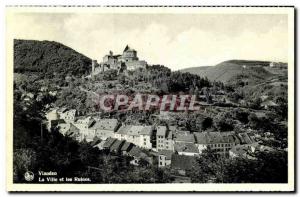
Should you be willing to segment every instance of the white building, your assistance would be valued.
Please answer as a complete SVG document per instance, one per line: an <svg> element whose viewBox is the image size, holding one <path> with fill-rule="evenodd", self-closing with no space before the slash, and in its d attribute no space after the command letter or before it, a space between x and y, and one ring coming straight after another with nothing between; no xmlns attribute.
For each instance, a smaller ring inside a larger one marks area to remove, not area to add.
<svg viewBox="0 0 300 197"><path fill-rule="evenodd" d="M194 133L196 141L196 145L198 148L201 155L202 151L208 148L210 148L212 150L216 151L217 154L227 154L231 148L235 145L238 140L235 135L229 132L222 132L224 133L218 132L203 132L199 133Z"/></svg>
<svg viewBox="0 0 300 197"><path fill-rule="evenodd" d="M171 165L171 157L173 153L173 151L167 150L162 150L158 152L158 167L163 167Z"/></svg>
<svg viewBox="0 0 300 197"><path fill-rule="evenodd" d="M196 145L191 143L187 143L177 142L174 145L174 149L178 154L179 155L193 156L197 156L199 155L199 151Z"/></svg>
<svg viewBox="0 0 300 197"><path fill-rule="evenodd" d="M119 140L125 140L128 142L130 142L138 146L143 148L150 149L152 148L152 145L151 138L153 134L153 130L152 126L142 126L128 125L124 125L120 127L120 128L115 134L114 136Z"/></svg>
<svg viewBox="0 0 300 197"><path fill-rule="evenodd" d="M174 150L173 137L172 131L167 131L167 130L166 126L157 126L156 128L157 130L156 135L156 139L157 149L158 151L163 150L169 150L173 151Z"/></svg>
<svg viewBox="0 0 300 197"><path fill-rule="evenodd" d="M117 119L99 119L101 120L96 120L94 124L88 129L89 131L89 133L93 133L94 135L95 136L103 140L105 140L108 138L113 138L119 126L119 123Z"/></svg>
<svg viewBox="0 0 300 197"><path fill-rule="evenodd" d="M76 114L76 110L74 109L69 110L66 108L61 108L57 110L57 112L59 115L60 119L62 119L66 121L67 122L74 122L75 120Z"/></svg>

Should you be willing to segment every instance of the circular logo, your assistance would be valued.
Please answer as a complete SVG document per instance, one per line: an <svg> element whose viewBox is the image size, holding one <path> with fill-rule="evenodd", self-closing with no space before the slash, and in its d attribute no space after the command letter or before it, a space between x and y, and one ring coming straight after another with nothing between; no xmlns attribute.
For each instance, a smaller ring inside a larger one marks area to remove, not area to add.
<svg viewBox="0 0 300 197"><path fill-rule="evenodd" d="M34 173L30 171L27 171L24 175L25 180L28 181L32 181L34 178Z"/></svg>

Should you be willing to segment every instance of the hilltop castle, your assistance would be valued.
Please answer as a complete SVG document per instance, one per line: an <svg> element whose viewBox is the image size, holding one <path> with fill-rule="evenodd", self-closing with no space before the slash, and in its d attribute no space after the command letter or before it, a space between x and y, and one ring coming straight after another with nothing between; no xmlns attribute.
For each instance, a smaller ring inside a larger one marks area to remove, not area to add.
<svg viewBox="0 0 300 197"><path fill-rule="evenodd" d="M140 68L146 68L147 64L147 62L143 60L139 60L137 56L137 51L131 48L127 45L123 51L123 55L114 55L112 51L110 51L108 55L103 56L103 61L98 64L96 60L92 60L92 75L94 75L103 72L107 70L114 69L119 71L126 70L134 70Z"/></svg>

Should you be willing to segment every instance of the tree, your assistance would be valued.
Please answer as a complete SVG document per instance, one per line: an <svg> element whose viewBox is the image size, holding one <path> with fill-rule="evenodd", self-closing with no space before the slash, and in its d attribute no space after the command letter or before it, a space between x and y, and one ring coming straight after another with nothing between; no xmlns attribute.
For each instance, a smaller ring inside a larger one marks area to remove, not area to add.
<svg viewBox="0 0 300 197"><path fill-rule="evenodd" d="M202 130L205 130L212 127L213 125L213 119L209 117L206 117L203 121L201 127Z"/></svg>
<svg viewBox="0 0 300 197"><path fill-rule="evenodd" d="M193 168L189 174L193 183L206 183L210 181L219 182L223 182L224 178L225 168L227 160L225 157L219 156L213 151L212 150L208 148L207 150L204 150L199 158L196 158L196 162L193 167Z"/></svg>
<svg viewBox="0 0 300 197"><path fill-rule="evenodd" d="M14 151L13 156L13 170L14 180L23 181L25 181L23 175L28 171L32 171L34 168L34 164L36 161L36 153L32 149L28 149L22 148Z"/></svg>
<svg viewBox="0 0 300 197"><path fill-rule="evenodd" d="M231 131L234 130L234 125L235 123L232 118L230 114L225 112L222 112L220 113L216 116L214 118L215 127L220 131L223 132L227 131Z"/></svg>
<svg viewBox="0 0 300 197"><path fill-rule="evenodd" d="M278 105L274 107L274 109L275 113L279 115L283 120L287 120L288 116L288 103L287 98L283 97L277 97L275 103Z"/></svg>
<svg viewBox="0 0 300 197"><path fill-rule="evenodd" d="M256 159L249 159L241 157L233 159L228 162L226 166L226 171L225 182L230 183L287 183L287 153L284 151L272 151L270 152L258 152L254 155Z"/></svg>
<svg viewBox="0 0 300 197"><path fill-rule="evenodd" d="M261 105L262 101L260 97L256 97L253 101L250 102L250 108L257 109L257 110L261 109Z"/></svg>

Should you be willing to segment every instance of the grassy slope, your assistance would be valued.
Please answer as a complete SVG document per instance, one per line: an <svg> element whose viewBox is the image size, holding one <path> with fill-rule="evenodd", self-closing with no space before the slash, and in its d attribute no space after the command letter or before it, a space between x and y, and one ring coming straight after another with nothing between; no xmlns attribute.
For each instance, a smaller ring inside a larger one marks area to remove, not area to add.
<svg viewBox="0 0 300 197"><path fill-rule="evenodd" d="M262 61L258 61L236 60L229 60L231 61L226 61L216 65L217 66L203 67L197 67L184 69L183 72L189 72L200 75L201 76L206 77L210 80L215 81L213 80L225 82L229 82L242 75L245 79L246 78L265 79L273 75L271 73L264 68L264 67L269 65L269 62Z"/></svg>

